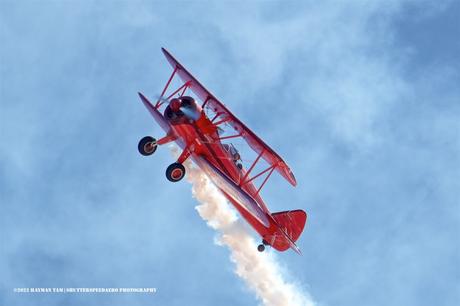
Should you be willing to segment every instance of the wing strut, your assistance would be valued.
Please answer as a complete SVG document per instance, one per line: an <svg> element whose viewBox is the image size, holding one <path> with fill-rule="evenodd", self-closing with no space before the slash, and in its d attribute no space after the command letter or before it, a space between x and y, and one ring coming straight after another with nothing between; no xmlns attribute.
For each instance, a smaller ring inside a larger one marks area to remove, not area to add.
<svg viewBox="0 0 460 306"><path fill-rule="evenodd" d="M223 114L221 112L217 112L213 118L212 117L211 122L214 122L215 118L216 120L217 118L218 117Z"/></svg>
<svg viewBox="0 0 460 306"><path fill-rule="evenodd" d="M217 126L223 123L227 122L231 120L231 118L226 118L222 119L217 122L213 123L216 127Z"/></svg>
<svg viewBox="0 0 460 306"><path fill-rule="evenodd" d="M252 177L248 179L247 179L251 172L264 153L265 150L263 149L258 156L244 176L241 180L240 186L244 186L245 185L264 174L268 172L267 176L264 179L257 191L255 195L259 194L260 191L268 180L271 175L277 166L278 165L271 165L257 174ZM236 135L232 137L236 137L240 135Z"/></svg>
<svg viewBox="0 0 460 306"><path fill-rule="evenodd" d="M173 71L164 88L160 96L155 105L155 109L156 107L157 109L163 104L162 100L164 95L172 80L178 69L178 66L176 65Z"/></svg>
<svg viewBox="0 0 460 306"><path fill-rule="evenodd" d="M259 194L260 191L267 181L275 169L276 168L275 166L271 166L271 169L267 176L266 176L264 180L258 189L256 193L256 195Z"/></svg>
<svg viewBox="0 0 460 306"><path fill-rule="evenodd" d="M175 91L166 98L166 100L169 100L170 99L181 90L183 90L181 94L181 96L184 94L185 90L189 87L190 83L188 82L186 82ZM163 100L160 104L160 106L164 103Z"/></svg>
<svg viewBox="0 0 460 306"><path fill-rule="evenodd" d="M246 182L245 181L246 179L249 175L259 160L262 156L265 150L264 149L262 150L261 151L256 159L251 166L242 179L242 182L245 182L242 184L243 186Z"/></svg>
<svg viewBox="0 0 460 306"><path fill-rule="evenodd" d="M160 96L155 105L155 108L158 109L164 104L165 100L169 100L170 99L181 91L180 96L181 97L185 94L186 90L192 85L191 81L188 81L183 84L167 97L165 98L164 99L165 94L169 87L176 73L180 68L176 65L164 88Z"/></svg>
<svg viewBox="0 0 460 306"><path fill-rule="evenodd" d="M220 141L222 140L234 138L241 137L242 135L242 133L239 133L239 134L227 136L225 136L218 138Z"/></svg>

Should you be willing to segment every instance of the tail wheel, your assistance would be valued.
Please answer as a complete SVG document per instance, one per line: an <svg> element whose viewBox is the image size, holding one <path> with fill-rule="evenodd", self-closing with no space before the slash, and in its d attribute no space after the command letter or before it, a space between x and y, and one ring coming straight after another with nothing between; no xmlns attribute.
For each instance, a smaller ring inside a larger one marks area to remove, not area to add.
<svg viewBox="0 0 460 306"><path fill-rule="evenodd" d="M173 182L177 182L181 180L185 175L185 167L180 163L174 163L169 166L168 167L166 171L166 176L169 181Z"/></svg>
<svg viewBox="0 0 460 306"><path fill-rule="evenodd" d="M151 155L156 151L157 147L156 139L150 136L145 136L147 137L144 137L139 141L138 148L139 153L145 156L147 156Z"/></svg>
<svg viewBox="0 0 460 306"><path fill-rule="evenodd" d="M259 252L263 252L265 249L265 248L264 244L259 244L261 245L258 245L257 249Z"/></svg>

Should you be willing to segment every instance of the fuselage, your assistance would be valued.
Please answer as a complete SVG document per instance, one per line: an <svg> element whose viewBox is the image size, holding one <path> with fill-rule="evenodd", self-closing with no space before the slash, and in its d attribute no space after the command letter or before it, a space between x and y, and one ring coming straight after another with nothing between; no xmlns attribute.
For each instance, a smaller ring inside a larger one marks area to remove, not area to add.
<svg viewBox="0 0 460 306"><path fill-rule="evenodd" d="M232 126L239 134L227 136L221 136L223 130L218 126L235 117L219 116L226 113L219 112L214 108L215 115L211 121L192 97L181 96L177 104L173 98L162 114L159 110L161 102L154 106L139 92L142 101L158 124L165 130L166 136L157 141L153 137L147 136L141 139L138 146L139 152L143 155L150 155L155 151L156 145L161 145L174 140L183 149L176 162L170 165L166 171L166 177L173 182L179 181L185 173L185 169L182 164L187 158L191 158L207 175L227 199L231 202L241 215L258 233L262 238L262 244L257 247L258 251L263 251L266 245L270 245L280 252L291 248L300 254L300 251L295 244L305 225L307 216L303 210L294 210L275 213L271 214L258 193L276 167L281 167L283 176L295 185L295 180L289 168L273 151L256 136L252 134L249 144L259 155L248 170L244 169L240 162L239 152L230 144L220 142L223 140L236 137L247 137L246 133L250 133L248 129L242 125ZM265 151L268 155L263 158L270 162L270 166L266 169L257 174L253 175L252 170ZM253 180L270 170L257 190L253 184ZM262 149L256 146L261 145Z"/></svg>
<svg viewBox="0 0 460 306"><path fill-rule="evenodd" d="M219 139L218 130L211 128L212 124L203 111L199 120L189 122L173 123L171 127L176 137L177 135L176 143L183 149L189 148L191 152L191 158L207 175L252 227L263 237L275 230L275 225L270 213L267 208L252 182L242 182L246 174L246 170L237 166L230 153Z"/></svg>

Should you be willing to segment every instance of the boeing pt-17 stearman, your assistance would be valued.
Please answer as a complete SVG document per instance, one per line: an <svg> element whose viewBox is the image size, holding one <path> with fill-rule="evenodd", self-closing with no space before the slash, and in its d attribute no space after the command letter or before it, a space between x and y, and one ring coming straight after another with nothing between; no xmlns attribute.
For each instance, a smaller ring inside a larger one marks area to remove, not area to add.
<svg viewBox="0 0 460 306"><path fill-rule="evenodd" d="M166 133L159 141L148 135L140 140L138 147L139 152L145 156L153 154L158 146L174 141L182 148L182 152L176 161L169 166L166 171L166 177L170 182L179 182L185 176L185 168L182 164L190 157L202 170L233 205L241 215L261 236L263 242L257 247L261 253L268 245L279 251L284 251L291 248L300 254L299 248L294 244L304 229L307 217L306 213L302 210L295 210L271 213L260 196L260 191L275 170L295 187L296 179L287 164L269 146L228 110L226 106L222 103L203 86L166 50L162 48L163 53L173 69L172 73L156 103L153 105L143 94L139 93L140 98L153 117ZM258 156L247 169L243 166L239 153L233 145L223 142L232 138L242 138ZM179 76L182 85L166 96L169 87L175 75ZM256 174L252 175L256 165L262 158L269 166ZM223 136L223 128L224 124L232 130L233 135ZM254 179L260 178L265 175L263 180L257 188L254 184ZM187 90L191 91L198 99L185 95Z"/></svg>

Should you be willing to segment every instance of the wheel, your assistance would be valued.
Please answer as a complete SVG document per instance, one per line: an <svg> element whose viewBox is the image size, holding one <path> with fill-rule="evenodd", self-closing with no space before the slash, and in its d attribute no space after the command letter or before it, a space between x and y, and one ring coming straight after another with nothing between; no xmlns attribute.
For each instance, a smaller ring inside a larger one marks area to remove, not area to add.
<svg viewBox="0 0 460 306"><path fill-rule="evenodd" d="M169 181L173 182L177 182L181 180L185 175L185 168L182 164L178 163L174 163L169 166L168 167L166 171L166 176Z"/></svg>
<svg viewBox="0 0 460 306"><path fill-rule="evenodd" d="M151 155L156 151L157 147L156 139L150 136L145 136L139 141L138 148L139 153L145 156L147 156Z"/></svg>
<svg viewBox="0 0 460 306"><path fill-rule="evenodd" d="M257 249L259 252L263 252L265 250L265 246L263 244L259 244L261 245L258 245Z"/></svg>

